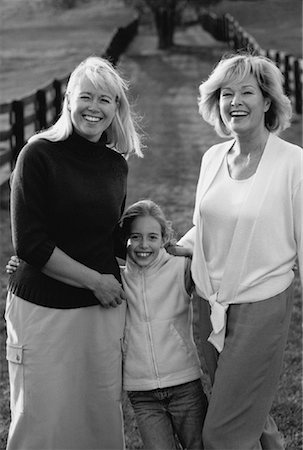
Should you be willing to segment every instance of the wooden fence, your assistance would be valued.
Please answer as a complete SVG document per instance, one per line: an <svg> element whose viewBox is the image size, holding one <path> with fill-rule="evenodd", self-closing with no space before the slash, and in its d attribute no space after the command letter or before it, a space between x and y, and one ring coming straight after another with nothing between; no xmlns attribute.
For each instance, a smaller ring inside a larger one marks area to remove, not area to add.
<svg viewBox="0 0 303 450"><path fill-rule="evenodd" d="M48 127L56 121L61 112L62 102L67 82L70 74L67 74L59 79L55 79L45 86L21 99L5 103L0 105L0 122L1 126L0 137L0 169L7 168L1 172L0 185L7 180L18 154L26 141L34 132ZM125 27L118 28L114 34L103 56L110 60L114 64L116 64L120 56L124 51L138 32L138 27L139 19L137 18Z"/></svg>
<svg viewBox="0 0 303 450"><path fill-rule="evenodd" d="M213 13L204 13L200 15L199 20L204 29L214 36L218 40L227 42L230 48L234 50L248 50L255 54L266 56L272 60L280 69L284 77L284 90L291 100L295 113L302 114L302 91L303 69L303 59L295 57L284 52L272 49L265 50L260 47L255 38L248 34L230 14L226 14L219 16Z"/></svg>

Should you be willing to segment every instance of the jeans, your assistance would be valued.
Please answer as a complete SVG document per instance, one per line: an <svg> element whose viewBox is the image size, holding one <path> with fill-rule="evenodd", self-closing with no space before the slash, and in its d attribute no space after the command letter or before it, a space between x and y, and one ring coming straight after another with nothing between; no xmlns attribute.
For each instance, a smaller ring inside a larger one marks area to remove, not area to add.
<svg viewBox="0 0 303 450"><path fill-rule="evenodd" d="M175 386L147 391L129 391L128 394L130 401L134 410L137 423L145 449L148 450L174 450L179 449L178 440L183 449L192 450L203 450L202 435L202 430L208 403L207 398L203 390L202 384L200 378L198 380Z"/></svg>

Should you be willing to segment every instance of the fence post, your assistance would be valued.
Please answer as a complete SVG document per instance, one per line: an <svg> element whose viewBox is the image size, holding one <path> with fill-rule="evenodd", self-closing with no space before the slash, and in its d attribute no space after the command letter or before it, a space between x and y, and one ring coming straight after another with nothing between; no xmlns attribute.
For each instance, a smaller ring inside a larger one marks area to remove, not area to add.
<svg viewBox="0 0 303 450"><path fill-rule="evenodd" d="M12 148L12 161L15 162L19 153L22 148L24 144L25 135L24 130L24 105L22 100L17 100L12 102L12 112L13 132L14 144Z"/></svg>
<svg viewBox="0 0 303 450"><path fill-rule="evenodd" d="M280 70L283 75L284 81L283 85L285 94L288 95L289 93L289 55L285 54L284 52L280 52L280 59L279 66Z"/></svg>
<svg viewBox="0 0 303 450"><path fill-rule="evenodd" d="M46 94L45 90L41 89L36 92L36 131L47 127L47 109Z"/></svg>
<svg viewBox="0 0 303 450"><path fill-rule="evenodd" d="M61 82L58 80L56 78L53 82L53 86L55 93L53 103L55 110L55 114L54 121L56 121L59 117L61 112L62 104L62 97Z"/></svg>
<svg viewBox="0 0 303 450"><path fill-rule="evenodd" d="M295 107L296 113L301 114L302 114L302 69L303 71L302 64L302 59L301 61L301 65L299 60L295 58L294 64L294 68L295 88Z"/></svg>

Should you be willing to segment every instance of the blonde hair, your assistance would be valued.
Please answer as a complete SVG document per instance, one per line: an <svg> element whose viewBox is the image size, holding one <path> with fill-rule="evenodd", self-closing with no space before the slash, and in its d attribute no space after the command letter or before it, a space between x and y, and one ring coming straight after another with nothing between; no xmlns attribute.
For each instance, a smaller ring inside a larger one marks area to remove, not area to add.
<svg viewBox="0 0 303 450"><path fill-rule="evenodd" d="M283 75L271 60L265 56L261 56L246 53L242 54L232 54L224 56L216 66L210 75L208 79L199 86L199 91L200 95L198 101L199 111L205 121L213 125L218 135L225 137L230 136L231 132L224 124L221 117L219 107L220 89L230 82L239 82L251 75L254 76L262 92L264 98L268 98L271 103L269 108L265 115L265 127L271 132L278 133L289 127L292 114L291 102L287 96L283 93Z"/></svg>
<svg viewBox="0 0 303 450"><path fill-rule="evenodd" d="M125 211L120 221L120 225L123 237L126 241L129 237L131 232L131 226L134 220L139 217L152 217L160 224L161 230L161 234L163 241L164 245L174 242L173 238L174 232L171 225L171 222L166 219L161 207L151 200L147 199L145 200L141 200L129 206Z"/></svg>
<svg viewBox="0 0 303 450"><path fill-rule="evenodd" d="M95 56L91 56L80 63L71 74L67 86L61 114L59 118L53 126L34 135L29 140L29 142L42 138L52 141L59 141L64 140L72 134L73 126L70 112L68 106L68 99L79 82L85 77L89 79L96 88L106 88L116 98L117 106L116 114L111 124L105 132L107 145L114 148L126 157L133 153L142 158L142 144L140 135L137 130L138 126L137 122L126 95L128 88L128 84L108 60Z"/></svg>

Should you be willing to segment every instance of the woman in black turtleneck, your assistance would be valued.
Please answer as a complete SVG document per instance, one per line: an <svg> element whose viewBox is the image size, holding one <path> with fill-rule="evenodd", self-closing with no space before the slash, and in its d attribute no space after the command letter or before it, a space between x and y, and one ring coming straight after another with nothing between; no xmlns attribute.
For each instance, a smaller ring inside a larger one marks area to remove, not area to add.
<svg viewBox="0 0 303 450"><path fill-rule="evenodd" d="M11 201L13 242L16 253L22 261L10 280L6 311L8 341L7 348L10 376L12 420L8 439L7 450L23 448L55 450L60 449L124 449L121 409L121 354L120 341L123 334L125 303L116 256L123 256L125 248L117 246L116 228L125 204L127 172L127 155L134 153L141 157L140 141L126 96L127 84L112 66L103 58L91 57L81 63L73 72L68 83L61 116L54 126L32 137L19 155L13 177Z"/></svg>

